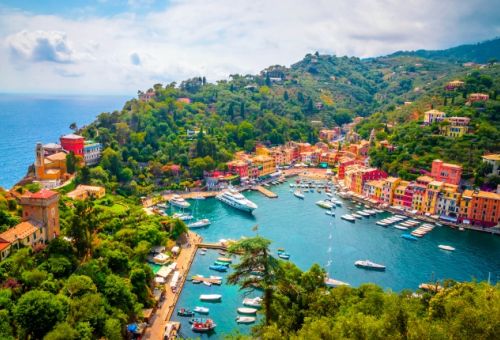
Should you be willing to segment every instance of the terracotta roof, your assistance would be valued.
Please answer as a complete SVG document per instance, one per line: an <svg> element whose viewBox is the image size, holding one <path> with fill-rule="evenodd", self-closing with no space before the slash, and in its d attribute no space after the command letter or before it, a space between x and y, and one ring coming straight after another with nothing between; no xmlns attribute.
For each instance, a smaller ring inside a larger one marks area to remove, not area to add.
<svg viewBox="0 0 500 340"><path fill-rule="evenodd" d="M51 161L65 161L66 159L67 154L63 152L58 152L52 155L47 156L46 159L50 160Z"/></svg>
<svg viewBox="0 0 500 340"><path fill-rule="evenodd" d="M500 194L499 194L492 192L483 191L479 191L476 195L477 197L491 199L500 200Z"/></svg>
<svg viewBox="0 0 500 340"><path fill-rule="evenodd" d="M9 247L11 243L3 239L0 239L0 251L2 251Z"/></svg>
<svg viewBox="0 0 500 340"><path fill-rule="evenodd" d="M500 161L500 154L488 154L490 155L486 155L482 156L483 159L495 161Z"/></svg>
<svg viewBox="0 0 500 340"><path fill-rule="evenodd" d="M390 177L385 178L384 181L393 183L401 179L398 179L400 178L390 176Z"/></svg>
<svg viewBox="0 0 500 340"><path fill-rule="evenodd" d="M23 195L25 197L39 199L45 199L58 195L58 193L54 191L46 189L41 189L41 190L35 193L27 192L27 193Z"/></svg>
<svg viewBox="0 0 500 340"><path fill-rule="evenodd" d="M39 229L39 227L36 222L32 221L25 221L15 226L0 234L0 238L12 244L17 239L23 239L31 235Z"/></svg>

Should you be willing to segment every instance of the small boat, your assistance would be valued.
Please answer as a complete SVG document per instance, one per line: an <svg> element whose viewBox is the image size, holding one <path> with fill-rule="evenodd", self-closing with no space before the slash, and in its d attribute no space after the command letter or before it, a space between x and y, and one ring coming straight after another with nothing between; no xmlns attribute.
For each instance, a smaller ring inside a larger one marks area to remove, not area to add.
<svg viewBox="0 0 500 340"><path fill-rule="evenodd" d="M221 265L211 265L210 264L209 269L216 271L222 272L226 272L228 268L227 266Z"/></svg>
<svg viewBox="0 0 500 340"><path fill-rule="evenodd" d="M333 217L335 216L335 212L331 211L327 211L324 213L330 216L334 216Z"/></svg>
<svg viewBox="0 0 500 340"><path fill-rule="evenodd" d="M356 217L354 218L361 219L362 217L362 216L356 213L352 213L351 216Z"/></svg>
<svg viewBox="0 0 500 340"><path fill-rule="evenodd" d="M222 280L222 277L220 276L214 276L212 275L208 277L211 279Z"/></svg>
<svg viewBox="0 0 500 340"><path fill-rule="evenodd" d="M194 312L201 314L208 314L209 312L209 308L200 306L196 306L194 309Z"/></svg>
<svg viewBox="0 0 500 340"><path fill-rule="evenodd" d="M364 211L357 211L356 213L364 217L369 217L370 215L370 214Z"/></svg>
<svg viewBox="0 0 500 340"><path fill-rule="evenodd" d="M193 216L189 214L179 213L175 213L171 216L174 218L181 219L179 220L185 221L190 220L194 218Z"/></svg>
<svg viewBox="0 0 500 340"><path fill-rule="evenodd" d="M218 251L219 255L226 256L226 252L224 251L219 251L219 253Z"/></svg>
<svg viewBox="0 0 500 340"><path fill-rule="evenodd" d="M243 307L241 307L237 309L237 312L240 314L247 314L251 315L256 314L258 310L255 308Z"/></svg>
<svg viewBox="0 0 500 340"><path fill-rule="evenodd" d="M351 215L347 214L343 215L340 217L345 220L350 222L354 222L355 221L355 217Z"/></svg>
<svg viewBox="0 0 500 340"><path fill-rule="evenodd" d="M189 319L189 323L192 324L196 322L201 323L206 322L207 318L202 318L197 317Z"/></svg>
<svg viewBox="0 0 500 340"><path fill-rule="evenodd" d="M246 306L258 308L260 308L262 304L262 298L260 297L257 297L253 298L245 298L243 301L243 305Z"/></svg>
<svg viewBox="0 0 500 340"><path fill-rule="evenodd" d="M203 294L199 297L201 301L220 301L222 297L222 295L218 294Z"/></svg>
<svg viewBox="0 0 500 340"><path fill-rule="evenodd" d="M185 199L178 195L173 195L169 202L170 202L171 205L174 206L185 209L190 207L190 205Z"/></svg>
<svg viewBox="0 0 500 340"><path fill-rule="evenodd" d="M354 263L356 267L365 268L363 269L380 270L385 270L386 268L384 265L378 264L368 260L359 260Z"/></svg>
<svg viewBox="0 0 500 340"><path fill-rule="evenodd" d="M335 207L336 206L332 203L327 201L321 200L319 202L318 200L315 204L322 208L327 209L331 209Z"/></svg>
<svg viewBox="0 0 500 340"><path fill-rule="evenodd" d="M207 332L212 330L215 329L216 325L211 319L207 319L203 322L193 322L191 329L195 332Z"/></svg>
<svg viewBox="0 0 500 340"><path fill-rule="evenodd" d="M464 231L465 230L464 227L459 227L459 231Z"/></svg>
<svg viewBox="0 0 500 340"><path fill-rule="evenodd" d="M300 199L304 199L305 197L305 195L301 192L303 191L297 190L293 192L294 196Z"/></svg>
<svg viewBox="0 0 500 340"><path fill-rule="evenodd" d="M282 252L284 253L278 253L278 257L280 257L280 258L288 260L290 258L290 254L286 253Z"/></svg>
<svg viewBox="0 0 500 340"><path fill-rule="evenodd" d="M224 262L216 260L215 262L214 260L214 265L224 266L228 267L230 263L226 262Z"/></svg>
<svg viewBox="0 0 500 340"><path fill-rule="evenodd" d="M237 316L236 318L236 322L246 324L253 323L257 320L256 319L255 317L241 316Z"/></svg>
<svg viewBox="0 0 500 340"><path fill-rule="evenodd" d="M193 279L192 282L194 284L198 284L202 282L203 281L199 280Z"/></svg>
<svg viewBox="0 0 500 340"><path fill-rule="evenodd" d="M417 241L418 239L418 238L409 234L403 234L402 233L401 238L407 239L405 240Z"/></svg>
<svg viewBox="0 0 500 340"><path fill-rule="evenodd" d="M232 259L227 257L220 257L216 259L218 260L217 261L221 262L232 263Z"/></svg>
<svg viewBox="0 0 500 340"><path fill-rule="evenodd" d="M326 196L330 198L334 197L332 196L334 195L328 192L326 192Z"/></svg>
<svg viewBox="0 0 500 340"><path fill-rule="evenodd" d="M212 283L211 283L207 281L203 281L203 284L210 287L211 285L212 287Z"/></svg>
<svg viewBox="0 0 500 340"><path fill-rule="evenodd" d="M388 224L387 222L381 221L377 221L376 224L382 226L386 227Z"/></svg>
<svg viewBox="0 0 500 340"><path fill-rule="evenodd" d="M408 230L408 227L400 225L394 225L394 228L401 230Z"/></svg>
<svg viewBox="0 0 500 340"><path fill-rule="evenodd" d="M207 252L202 250L201 252L200 250L200 255L206 255Z"/></svg>
<svg viewBox="0 0 500 340"><path fill-rule="evenodd" d="M438 245L439 248L443 250L452 251L456 250L455 249L454 247L447 245Z"/></svg>
<svg viewBox="0 0 500 340"><path fill-rule="evenodd" d="M168 208L168 204L164 203L159 203L158 202L157 207L162 209L166 209Z"/></svg>
<svg viewBox="0 0 500 340"><path fill-rule="evenodd" d="M185 308L182 308L178 310L177 313L178 316L189 317L194 316L195 314L194 312L190 310Z"/></svg>
<svg viewBox="0 0 500 340"><path fill-rule="evenodd" d="M204 219L191 223L187 224L188 228L192 229L205 227L210 225L211 223L209 219Z"/></svg>
<svg viewBox="0 0 500 340"><path fill-rule="evenodd" d="M351 285L349 283L338 280L332 278L328 278L324 280L327 287L331 287L334 288L340 286L347 286Z"/></svg>

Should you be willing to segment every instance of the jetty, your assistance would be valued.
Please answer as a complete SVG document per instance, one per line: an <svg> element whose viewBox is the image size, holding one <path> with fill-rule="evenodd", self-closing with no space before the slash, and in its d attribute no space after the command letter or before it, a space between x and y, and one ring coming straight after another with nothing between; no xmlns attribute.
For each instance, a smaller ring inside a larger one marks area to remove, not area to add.
<svg viewBox="0 0 500 340"><path fill-rule="evenodd" d="M264 195L269 198L277 198L278 196L277 194L267 189L262 186L258 185L258 186L253 187L253 189L258 191Z"/></svg>
<svg viewBox="0 0 500 340"><path fill-rule="evenodd" d="M193 280L210 283L213 284L220 285L222 282L222 280L220 279L205 277L197 275L196 275L192 277Z"/></svg>

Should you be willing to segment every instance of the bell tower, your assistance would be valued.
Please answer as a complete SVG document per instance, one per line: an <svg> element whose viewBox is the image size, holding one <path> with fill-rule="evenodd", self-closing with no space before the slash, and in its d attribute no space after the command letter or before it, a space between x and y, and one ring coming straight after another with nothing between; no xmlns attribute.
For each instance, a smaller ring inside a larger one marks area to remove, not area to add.
<svg viewBox="0 0 500 340"><path fill-rule="evenodd" d="M45 241L49 241L60 235L59 212L58 206L59 196L58 192L43 189L36 193L28 193L22 196L21 197L20 203L23 207L23 220L32 220L37 222L42 225L43 235Z"/></svg>
<svg viewBox="0 0 500 340"><path fill-rule="evenodd" d="M44 149L42 143L38 142L37 142L36 147L35 168L35 178L39 179L43 179L43 174L45 170L44 167Z"/></svg>

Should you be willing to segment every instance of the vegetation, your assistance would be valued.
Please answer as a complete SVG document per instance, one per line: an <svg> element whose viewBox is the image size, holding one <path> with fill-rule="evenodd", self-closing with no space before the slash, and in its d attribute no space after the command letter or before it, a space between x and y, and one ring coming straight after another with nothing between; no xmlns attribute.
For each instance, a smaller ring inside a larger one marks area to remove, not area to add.
<svg viewBox="0 0 500 340"><path fill-rule="evenodd" d="M457 339L494 339L500 330L500 286L474 282L466 283L446 282L446 288L438 293L402 291L401 293L385 292L378 286L371 284L364 284L357 288L343 286L331 289L325 286L326 273L317 265L313 265L308 271L302 272L292 262L277 260L280 269L269 273L262 272L262 281L273 282L272 302L264 304L265 321L253 329L252 338L271 339ZM270 241L257 237L238 242L233 248L243 252L243 263L248 263L257 248L260 255L269 245ZM234 265L236 271L231 277L239 277L246 265ZM247 289L249 281L244 279L241 283L242 289ZM233 335L228 338L245 338L240 335Z"/></svg>

